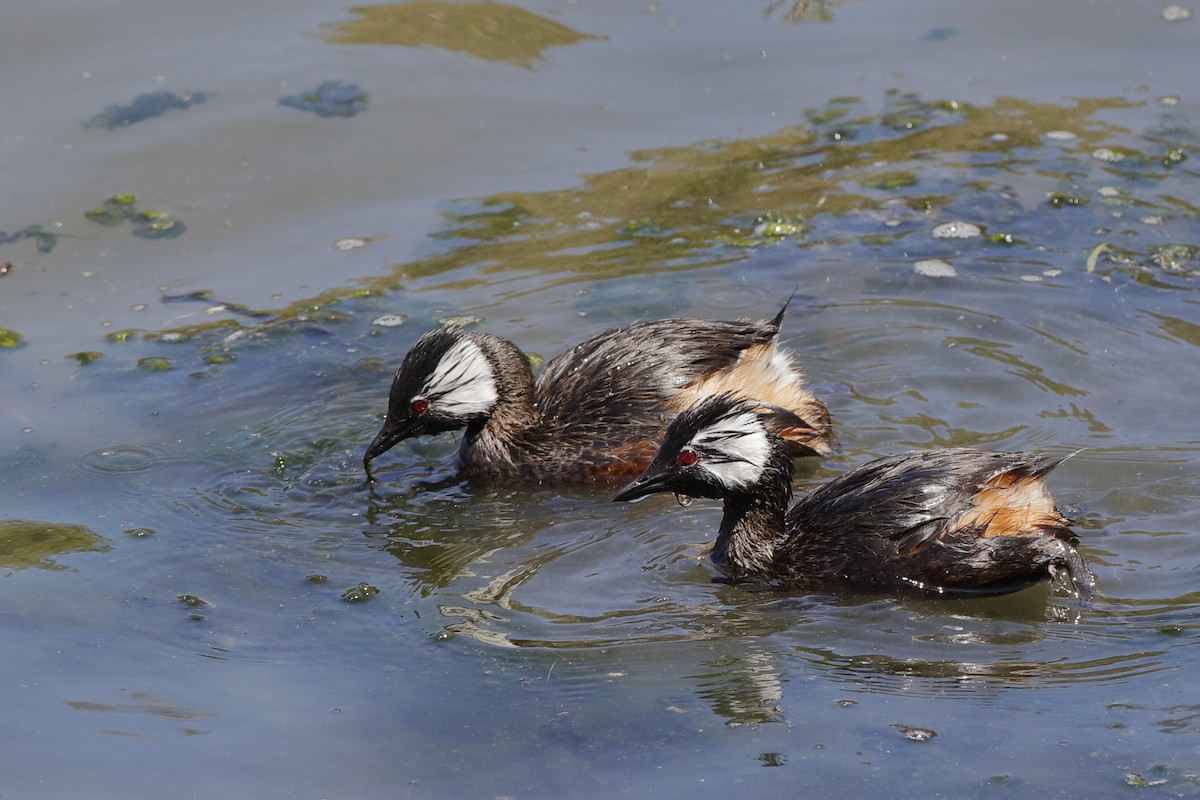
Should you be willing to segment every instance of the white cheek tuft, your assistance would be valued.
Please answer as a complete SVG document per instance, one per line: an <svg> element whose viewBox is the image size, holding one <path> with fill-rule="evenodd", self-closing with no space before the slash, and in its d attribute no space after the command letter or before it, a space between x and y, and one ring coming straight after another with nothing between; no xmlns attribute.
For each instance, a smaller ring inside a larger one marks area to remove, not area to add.
<svg viewBox="0 0 1200 800"><path fill-rule="evenodd" d="M462 339L449 349L439 362L419 394L432 400L439 412L454 415L490 414L498 398L495 379L491 365L479 346L469 339Z"/></svg>
<svg viewBox="0 0 1200 800"><path fill-rule="evenodd" d="M699 464L722 484L728 487L742 489L750 487L760 480L770 455L770 444L764 427L757 415L751 412L743 412L720 420L698 432L691 442L694 447L708 454Z"/></svg>

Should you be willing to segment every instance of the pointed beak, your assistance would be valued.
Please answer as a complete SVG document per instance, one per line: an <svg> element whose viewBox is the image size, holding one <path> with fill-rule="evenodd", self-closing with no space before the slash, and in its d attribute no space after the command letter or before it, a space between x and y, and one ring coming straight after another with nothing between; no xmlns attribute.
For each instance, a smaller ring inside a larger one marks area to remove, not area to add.
<svg viewBox="0 0 1200 800"><path fill-rule="evenodd" d="M651 494L668 491L666 483L670 475L668 471L660 470L652 466L630 483L621 489L612 499L616 502L629 502L639 500Z"/></svg>
<svg viewBox="0 0 1200 800"><path fill-rule="evenodd" d="M365 452L363 460L364 467L368 469L371 461L391 448L404 439L410 438L413 434L414 426L411 420L394 420L389 416L380 430Z"/></svg>

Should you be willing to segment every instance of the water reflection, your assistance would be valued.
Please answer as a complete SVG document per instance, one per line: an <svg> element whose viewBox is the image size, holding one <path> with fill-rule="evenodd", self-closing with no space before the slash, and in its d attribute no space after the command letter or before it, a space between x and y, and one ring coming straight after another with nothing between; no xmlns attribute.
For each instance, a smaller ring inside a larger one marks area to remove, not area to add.
<svg viewBox="0 0 1200 800"><path fill-rule="evenodd" d="M69 569L55 561L55 557L73 552L107 552L111 546L108 540L81 525L56 523L18 519L0 520L0 566L11 571L34 567L51 570Z"/></svg>
<svg viewBox="0 0 1200 800"><path fill-rule="evenodd" d="M1032 364L1020 354L1013 351L1013 343L991 341L974 337L950 336L947 341L948 347L960 347L969 354L998 362L1004 367L1005 373L1022 379L1035 387L1061 396L1072 397L1086 396L1087 392L1048 377L1043 367Z"/></svg>
<svg viewBox="0 0 1200 800"><path fill-rule="evenodd" d="M438 0L413 0L401 3L354 7L349 10L359 17L351 21L329 24L319 35L323 40L335 44L364 45L399 45L411 47L433 46L490 61L504 61L530 70L534 62L542 59L542 52L548 48L604 38L577 32L562 24L515 6L496 2L442 2Z"/></svg>
<svg viewBox="0 0 1200 800"><path fill-rule="evenodd" d="M641 276L737 266L763 258L793 263L792 285L810 292L809 280L846 279L858 273L877 294L903 302L932 300L942 284L916 274L911 264L922 259L946 259L960 270L1015 284L1049 271L1061 280L1041 287L1068 285L1069 267L1081 271L1084 259L1070 253L1088 251L1120 229L1122 246L1108 246L1086 271L1107 283L1122 272L1147 285L1194 290L1191 250L1163 249L1162 238L1187 241L1191 207L1178 201L1180 167L1136 173L1143 187L1137 194L1107 191L1130 174L1092 154L1103 143L1151 153L1164 145L1107 120L1133 104L1121 99L1086 99L1068 107L1003 97L987 107L894 92L879 101L841 97L806 112L807 122L752 139L703 143L634 153L629 167L587 177L581 187L534 193L506 193L445 203L445 225L430 236L456 246L291 305L267 320L182 326L169 334L215 336L217 324L229 343L263 332L352 322L350 302L403 290L419 303L418 292L488 290L489 303L510 303L563 286L626 277L649 294L660 290ZM1046 182L1073 186L1100 201L1065 209L1046 204ZM982 232L970 239L945 239L930 234L946 221L964 221ZM380 21L400 19L424 3L377 6ZM612 313L625 321L648 313L640 295ZM487 5L430 4L469 15ZM1043 132L1072 131L1070 139L1046 138ZM1052 391L1079 390L1052 380ZM1012 354L993 349L984 357L1007 358ZM972 314L997 302L981 298ZM1034 370L1023 374L1031 381L1043 378Z"/></svg>
<svg viewBox="0 0 1200 800"><path fill-rule="evenodd" d="M778 13L781 20L788 23L815 22L828 22L833 20L833 10L853 0L775 0L768 4L763 15L769 18Z"/></svg>
<svg viewBox="0 0 1200 800"><path fill-rule="evenodd" d="M746 724L785 721L780 705L784 696L784 679L781 668L773 654L753 645L747 653L704 664L707 671L687 676L695 682L695 693L711 705L713 713L733 724Z"/></svg>

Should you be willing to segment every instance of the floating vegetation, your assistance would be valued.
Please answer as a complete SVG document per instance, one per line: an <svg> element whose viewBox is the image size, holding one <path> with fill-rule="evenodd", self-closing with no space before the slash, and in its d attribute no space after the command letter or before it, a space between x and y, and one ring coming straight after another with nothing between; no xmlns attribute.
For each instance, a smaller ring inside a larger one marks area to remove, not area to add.
<svg viewBox="0 0 1200 800"><path fill-rule="evenodd" d="M787 239L801 236L807 227L797 219L770 214L757 217L749 233L745 233L741 227L734 228L732 233L718 235L716 240L724 246L742 248L755 248L764 245L778 243Z"/></svg>
<svg viewBox="0 0 1200 800"><path fill-rule="evenodd" d="M83 125L88 128L103 128L110 129L124 127L165 114L169 111L186 109L192 105L203 103L210 97L211 93L199 92L180 95L166 91L138 95L129 105L110 105L103 111L89 118Z"/></svg>
<svg viewBox="0 0 1200 800"><path fill-rule="evenodd" d="M138 335L144 333L144 329L122 329L107 333L104 338L109 341L120 344L126 343L130 338Z"/></svg>
<svg viewBox="0 0 1200 800"><path fill-rule="evenodd" d="M461 315L449 315L440 317L436 320L439 325L447 326L462 327L481 324L485 321L485 317L477 315L459 314Z"/></svg>
<svg viewBox="0 0 1200 800"><path fill-rule="evenodd" d="M1069 207L1086 205L1089 201L1086 197L1074 195L1059 191L1049 193L1048 202L1051 207L1057 209Z"/></svg>
<svg viewBox="0 0 1200 800"><path fill-rule="evenodd" d="M1194 262L1198 249L1196 245L1186 244L1165 244L1155 248L1151 255L1151 262L1157 266L1169 272L1184 272L1189 270Z"/></svg>
<svg viewBox="0 0 1200 800"><path fill-rule="evenodd" d="M878 181L877 186L882 189L887 190L893 190L907 187L915 185L917 181L916 175L910 172L898 172L885 175Z"/></svg>
<svg viewBox="0 0 1200 800"><path fill-rule="evenodd" d="M104 226L115 226L124 223L133 216L136 199L133 194L125 193L119 193L111 196L100 206L85 212L85 217L91 221Z"/></svg>
<svg viewBox="0 0 1200 800"><path fill-rule="evenodd" d="M57 243L58 236L44 231L41 225L30 225L11 234L0 231L0 244L6 244L15 243L24 239L33 239L38 253L50 253Z"/></svg>
<svg viewBox="0 0 1200 800"><path fill-rule="evenodd" d="M1115 146L1105 146L1091 150L1091 156L1100 161L1112 164L1120 164L1122 168L1134 170L1149 167L1160 167L1170 168L1186 160L1187 155L1182 147L1168 146L1163 151L1156 153L1144 153L1129 147Z"/></svg>
<svg viewBox="0 0 1200 800"><path fill-rule="evenodd" d="M182 222L173 218L168 212L157 210L148 210L137 213L131 220L135 226L133 232L135 236L149 239L174 238L185 232L186 228Z"/></svg>
<svg viewBox="0 0 1200 800"><path fill-rule="evenodd" d="M14 348L21 344L22 340L22 336L14 330L6 328L0 327L0 348Z"/></svg>
<svg viewBox="0 0 1200 800"><path fill-rule="evenodd" d="M656 220L647 218L647 219L634 220L618 228L618 233L623 236L632 237L660 237L670 235L670 229Z"/></svg>
<svg viewBox="0 0 1200 800"><path fill-rule="evenodd" d="M172 369L172 364L169 358L155 356L143 357L137 361L137 367L151 371L168 371Z"/></svg>
<svg viewBox="0 0 1200 800"><path fill-rule="evenodd" d="M778 239L800 236L805 230L804 224L798 221L777 216L767 216L759 218L753 230L754 236Z"/></svg>
<svg viewBox="0 0 1200 800"><path fill-rule="evenodd" d="M368 94L355 84L344 84L338 81L325 81L312 91L283 97L279 101L280 105L312 112L323 118L339 117L351 117L367 108Z"/></svg>
<svg viewBox="0 0 1200 800"><path fill-rule="evenodd" d="M85 217L92 222L108 227L115 227L127 222L133 223L133 235L148 239L175 238L186 231L186 227L182 221L177 220L168 212L155 209L139 211L136 206L136 196L130 193L119 193L111 196L99 206L84 213Z"/></svg>
<svg viewBox="0 0 1200 800"><path fill-rule="evenodd" d="M236 358L234 353L226 351L218 352L206 352L202 359L206 364L213 365L218 365L228 363Z"/></svg>
<svg viewBox="0 0 1200 800"><path fill-rule="evenodd" d="M96 351L83 351L67 355L66 358L70 360L74 360L80 364L85 366L99 359L103 358L103 353Z"/></svg>
<svg viewBox="0 0 1200 800"><path fill-rule="evenodd" d="M485 60L506 62L528 69L542 57L542 51L550 47L571 45L584 41L604 38L578 32L556 21L539 16L517 6L494 2L444 2L440 0L415 0L409 2L353 7L349 10L359 18L326 26L319 35L325 41L336 44L365 45L398 45L412 47L432 46Z"/></svg>
<svg viewBox="0 0 1200 800"><path fill-rule="evenodd" d="M341 597L345 602L352 603L363 602L368 600L373 596L379 593L378 588L364 581L342 592Z"/></svg>
<svg viewBox="0 0 1200 800"><path fill-rule="evenodd" d="M328 331L321 328L355 317L334 307L362 297L381 297L415 284L436 289L438 277L469 274L472 281L487 283L516 270L525 276L516 280L570 284L735 263L753 256L746 251L770 245L827 254L835 248L847 269L877 269L879 263L913 264L909 268L928 279L957 275L959 259L981 259L995 266L971 272L974 280L1001 275L1024 281L1022 264L1044 263L1049 254L1075 253L1073 268L1082 274L1087 253L1101 240L1119 241L1126 249L1101 249L1087 262L1093 272L1105 277L1114 269L1167 288L1196 278L1198 254L1162 242L1187 243L1200 206L1187 200L1178 183L1192 174L1185 151L1200 145L1200 137L1164 105L1161 118L1142 134L1108 120L1124 110L1149 104L1117 98L1083 99L1068 105L1003 98L983 107L889 91L879 103L855 97L839 97L805 113L802 123L759 137L699 143L632 153L630 165L585 177L579 185L548 191L456 199L443 205L444 225L428 235L449 245L428 257L395 265L390 273L331 290L259 316L251 326L225 321L181 328L205 342L218 335L225 350L250 340ZM369 334L383 333L390 315L376 306L364 319L381 321L369 327ZM471 325L483 320L474 315L443 315L441 324ZM1122 161L1102 161L1093 155L1100 146L1122 153ZM1045 266L1072 268L1072 256L1049 255L1063 260ZM1046 214L1047 208L1073 210L1068 218ZM1172 157L1180 167L1164 171L1161 162ZM1136 239L1152 228L1154 245ZM1043 195L1047 179L1059 191Z"/></svg>
<svg viewBox="0 0 1200 800"><path fill-rule="evenodd" d="M1092 248L1086 257L1085 272L1104 274L1114 270L1130 276L1137 282L1167 288L1173 285L1191 285L1191 281L1200 278L1200 266L1196 263L1200 254L1200 246L1190 244L1174 243L1148 245L1143 251L1104 242ZM1186 280L1188 284L1179 284L1180 279Z"/></svg>

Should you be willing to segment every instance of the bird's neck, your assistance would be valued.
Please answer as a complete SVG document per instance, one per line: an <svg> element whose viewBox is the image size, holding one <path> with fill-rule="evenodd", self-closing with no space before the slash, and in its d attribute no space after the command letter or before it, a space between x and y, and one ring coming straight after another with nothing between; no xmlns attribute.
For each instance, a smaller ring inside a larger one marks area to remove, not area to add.
<svg viewBox="0 0 1200 800"><path fill-rule="evenodd" d="M496 386L496 403L489 416L471 422L467 427L460 452L467 467L485 467L490 471L512 464L518 458L515 454L537 425L538 417L535 405L534 379L529 360L522 351L509 341L494 336L479 342L492 367Z"/></svg>
<svg viewBox="0 0 1200 800"><path fill-rule="evenodd" d="M766 578L770 573L779 546L785 538L785 515L791 496L791 465L789 460L785 469L778 471L779 477L762 482L746 492L727 497L724 503L724 513L719 533L710 557L716 567L731 578L742 579Z"/></svg>

